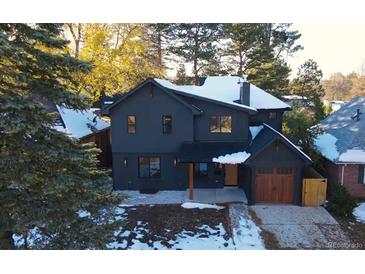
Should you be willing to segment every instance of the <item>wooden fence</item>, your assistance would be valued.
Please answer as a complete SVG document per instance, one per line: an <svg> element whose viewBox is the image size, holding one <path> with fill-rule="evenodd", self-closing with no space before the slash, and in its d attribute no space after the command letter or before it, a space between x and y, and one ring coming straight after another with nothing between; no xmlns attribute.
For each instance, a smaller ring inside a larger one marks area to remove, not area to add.
<svg viewBox="0 0 365 274"><path fill-rule="evenodd" d="M326 178L310 178L312 179L305 178L307 179L303 179L302 200L302 206L319 206L324 204L326 200L327 180Z"/></svg>

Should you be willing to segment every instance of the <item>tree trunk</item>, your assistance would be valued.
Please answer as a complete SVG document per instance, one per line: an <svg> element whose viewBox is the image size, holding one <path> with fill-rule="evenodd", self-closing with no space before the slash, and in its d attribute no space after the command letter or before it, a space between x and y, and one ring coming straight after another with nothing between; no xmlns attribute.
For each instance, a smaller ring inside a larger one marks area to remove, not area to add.
<svg viewBox="0 0 365 274"><path fill-rule="evenodd" d="M239 50L239 65L238 72L238 76L242 77L243 75L243 62L242 49L240 45Z"/></svg>
<svg viewBox="0 0 365 274"><path fill-rule="evenodd" d="M195 83L195 85L199 85L198 66L197 68L198 64L199 47L198 34L198 30L196 30L196 32L194 36L194 54L193 67L193 71Z"/></svg>
<svg viewBox="0 0 365 274"><path fill-rule="evenodd" d="M157 44L158 48L158 64L161 69L162 65L162 42L161 31L158 31L157 41L158 45Z"/></svg>
<svg viewBox="0 0 365 274"><path fill-rule="evenodd" d="M0 234L0 250L11 250L15 249L14 242L12 236L12 232L10 231L1 231Z"/></svg>

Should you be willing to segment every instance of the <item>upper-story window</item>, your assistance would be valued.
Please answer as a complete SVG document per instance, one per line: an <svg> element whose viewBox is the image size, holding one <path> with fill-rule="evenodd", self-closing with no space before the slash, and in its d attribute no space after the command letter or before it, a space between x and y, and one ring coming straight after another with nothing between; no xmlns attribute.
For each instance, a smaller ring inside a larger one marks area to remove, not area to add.
<svg viewBox="0 0 365 274"><path fill-rule="evenodd" d="M213 133L231 133L232 127L232 117L230 116L210 116L210 132Z"/></svg>
<svg viewBox="0 0 365 274"><path fill-rule="evenodd" d="M170 115L163 115L162 118L162 129L164 134L171 134L172 132L172 116Z"/></svg>
<svg viewBox="0 0 365 274"><path fill-rule="evenodd" d="M134 115L128 115L127 120L127 129L128 133L136 133L136 116Z"/></svg>
<svg viewBox="0 0 365 274"><path fill-rule="evenodd" d="M277 113L275 112L269 112L269 119L276 119L277 117Z"/></svg>

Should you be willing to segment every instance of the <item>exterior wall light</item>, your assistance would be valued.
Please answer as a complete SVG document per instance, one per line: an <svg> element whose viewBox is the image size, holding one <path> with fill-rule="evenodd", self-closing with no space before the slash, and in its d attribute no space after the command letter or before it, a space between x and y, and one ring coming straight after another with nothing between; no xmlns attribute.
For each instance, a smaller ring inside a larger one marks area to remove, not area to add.
<svg viewBox="0 0 365 274"><path fill-rule="evenodd" d="M123 163L124 161L124 166L127 167L128 166L128 162L127 158L124 158L124 159Z"/></svg>

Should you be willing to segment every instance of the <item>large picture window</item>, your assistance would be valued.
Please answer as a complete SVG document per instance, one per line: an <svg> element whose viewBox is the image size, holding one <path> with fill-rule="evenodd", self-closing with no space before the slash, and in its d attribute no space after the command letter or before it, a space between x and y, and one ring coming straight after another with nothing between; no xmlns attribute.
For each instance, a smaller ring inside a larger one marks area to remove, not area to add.
<svg viewBox="0 0 365 274"><path fill-rule="evenodd" d="M128 133L136 133L136 116L134 115L129 115L127 118L127 129Z"/></svg>
<svg viewBox="0 0 365 274"><path fill-rule="evenodd" d="M171 134L172 132L172 116L170 115L165 115L162 117L162 121L163 133L166 134Z"/></svg>
<svg viewBox="0 0 365 274"><path fill-rule="evenodd" d="M160 161L160 157L139 157L139 177L144 178L160 178L161 174Z"/></svg>
<svg viewBox="0 0 365 274"><path fill-rule="evenodd" d="M232 127L232 117L230 116L210 116L210 132L213 133L231 133Z"/></svg>

